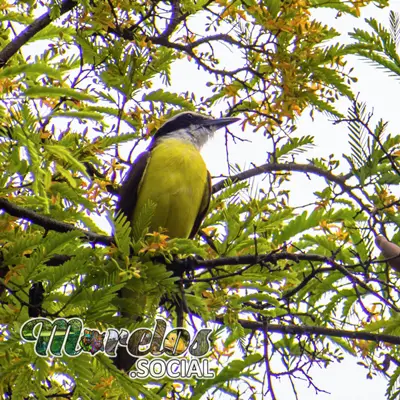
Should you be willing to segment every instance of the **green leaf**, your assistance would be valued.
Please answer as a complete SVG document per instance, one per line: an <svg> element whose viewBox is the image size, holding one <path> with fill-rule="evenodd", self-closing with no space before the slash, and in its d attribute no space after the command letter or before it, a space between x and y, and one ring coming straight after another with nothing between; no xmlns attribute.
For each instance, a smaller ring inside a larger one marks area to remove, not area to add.
<svg viewBox="0 0 400 400"><path fill-rule="evenodd" d="M314 137L308 135L303 137L297 138L298 137L291 138L281 147L276 150L276 156L277 160L281 157L284 161L288 158L283 156L288 156L292 154L300 154L305 152L314 146Z"/></svg>
<svg viewBox="0 0 400 400"><path fill-rule="evenodd" d="M84 111L70 111L56 112L52 114L51 115L52 118L68 118L89 119L99 121L103 120L103 116L99 113L87 111L82 110Z"/></svg>
<svg viewBox="0 0 400 400"><path fill-rule="evenodd" d="M124 214L120 213L114 221L113 220L111 215L109 215L109 219L114 223L115 230L114 231L114 236L117 247L120 249L124 256L129 257L130 255L130 249L131 229L130 222Z"/></svg>
<svg viewBox="0 0 400 400"><path fill-rule="evenodd" d="M68 98L72 98L76 100L95 102L98 100L95 97L82 92L75 89L69 88L44 87L39 86L32 86L24 92L25 96L33 98L46 98L44 97L57 98L64 97Z"/></svg>
<svg viewBox="0 0 400 400"><path fill-rule="evenodd" d="M156 209L157 204L150 200L148 200L138 214L136 221L135 226L132 227L132 232L134 240L138 240L143 237L146 233L150 225Z"/></svg>
<svg viewBox="0 0 400 400"><path fill-rule="evenodd" d="M195 395L191 398L195 400L200 400L204 394L209 389L218 384L221 384L231 380L238 379L240 376L243 370L262 361L262 357L257 354L250 354L243 360L235 360L230 362L228 366L223 369L214 379L203 380L196 388Z"/></svg>
<svg viewBox="0 0 400 400"><path fill-rule="evenodd" d="M310 0L310 5L311 7L320 8L330 8L335 9L342 12L348 13L354 16L356 16L355 10L353 9L348 5L344 2L340 1L322 0Z"/></svg>
<svg viewBox="0 0 400 400"><path fill-rule="evenodd" d="M87 175L86 167L80 161L73 157L69 150L65 147L60 145L48 144L50 145L45 145L43 146L45 150L45 151L54 156L60 160L65 162L71 166L72 167L79 171L84 175L89 178L88 173Z"/></svg>
<svg viewBox="0 0 400 400"><path fill-rule="evenodd" d="M279 0L265 0L265 2L264 3L270 13L273 18L276 18L280 10L281 5L281 1Z"/></svg>
<svg viewBox="0 0 400 400"><path fill-rule="evenodd" d="M34 42L40 40L47 40L61 38L67 40L74 36L75 32L76 32L73 28L64 26L58 26L54 24L50 24L43 29L36 33L30 40L30 42Z"/></svg>
<svg viewBox="0 0 400 400"><path fill-rule="evenodd" d="M321 220L324 213L323 209L315 209L308 217L308 213L305 211L300 215L293 220L282 229L280 233L277 234L278 243L282 243L294 237L294 236L311 228L318 226Z"/></svg>
<svg viewBox="0 0 400 400"><path fill-rule="evenodd" d="M91 211L95 208L95 204L94 204L84 196L87 192L80 190L76 187L72 187L68 184L63 182L53 182L48 191L54 195L59 195L63 200L67 200L71 201L74 205L81 204L87 209ZM62 206L65 208L65 205Z"/></svg>
<svg viewBox="0 0 400 400"><path fill-rule="evenodd" d="M35 63L33 64L26 64L15 66L6 67L0 70L0 78L5 77L11 77L16 76L20 74L24 74L29 77L33 76L34 77L41 75L45 75L52 78L60 80L63 78L60 72L46 64L40 63Z"/></svg>
<svg viewBox="0 0 400 400"><path fill-rule="evenodd" d="M168 92L160 89L144 95L143 96L142 100L145 101L160 102L168 104L177 105L185 109L194 111L195 109L192 103L188 101L184 98L174 93Z"/></svg>

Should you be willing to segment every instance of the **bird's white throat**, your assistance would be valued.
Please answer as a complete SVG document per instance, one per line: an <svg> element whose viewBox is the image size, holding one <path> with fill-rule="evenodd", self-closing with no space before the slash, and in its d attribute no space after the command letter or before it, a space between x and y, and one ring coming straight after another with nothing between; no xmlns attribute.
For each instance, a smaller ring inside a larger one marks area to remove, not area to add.
<svg viewBox="0 0 400 400"><path fill-rule="evenodd" d="M192 125L188 127L180 129L170 132L166 135L158 139L159 141L171 139L176 139L189 142L191 143L199 150L204 146L209 139L213 137L215 130L210 127L206 127L199 125Z"/></svg>

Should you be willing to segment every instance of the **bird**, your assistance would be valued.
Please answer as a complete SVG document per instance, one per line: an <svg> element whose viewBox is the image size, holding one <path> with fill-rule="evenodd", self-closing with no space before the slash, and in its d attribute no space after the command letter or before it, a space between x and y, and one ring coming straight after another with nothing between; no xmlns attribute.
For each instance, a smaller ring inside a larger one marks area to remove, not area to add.
<svg viewBox="0 0 400 400"><path fill-rule="evenodd" d="M194 238L208 210L211 196L211 176L199 151L214 134L218 130L240 120L236 117L227 117L215 118L190 111L186 111L178 114L167 120L156 132L147 149L137 157L122 183L116 209L118 213L123 213L131 224L134 240L143 232L138 232L135 228L143 210L150 201L154 205L154 211L148 228L150 232L163 230L169 238ZM127 353L126 349L122 347L117 350L116 366L120 369L128 371L136 360ZM129 291L121 289L121 297L129 297ZM135 318L126 311L123 311L121 315Z"/></svg>
<svg viewBox="0 0 400 400"><path fill-rule="evenodd" d="M388 258L388 263L392 268L398 272L400 272L400 247L394 243L388 241L385 237L380 235L376 237L375 242L377 246L382 252L383 257Z"/></svg>
<svg viewBox="0 0 400 400"><path fill-rule="evenodd" d="M130 222L133 230L143 208L149 201L156 205L149 228L150 232L164 228L169 238L194 238L208 209L211 196L211 178L200 152L205 143L214 135L215 131L239 120L235 117L214 118L189 111L177 114L165 122L155 134L147 150L140 154L132 166L122 184L117 205L117 211L122 212Z"/></svg>

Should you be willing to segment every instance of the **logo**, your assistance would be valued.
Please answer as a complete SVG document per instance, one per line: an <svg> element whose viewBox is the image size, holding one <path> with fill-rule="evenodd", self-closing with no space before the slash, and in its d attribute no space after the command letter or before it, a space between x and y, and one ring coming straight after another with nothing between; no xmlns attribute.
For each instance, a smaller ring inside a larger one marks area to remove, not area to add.
<svg viewBox="0 0 400 400"><path fill-rule="evenodd" d="M35 353L41 357L60 357L64 354L70 357L77 357L83 352L88 353L93 356L100 352L112 358L116 356L118 347L124 347L131 356L137 358L134 369L129 374L132 379L143 379L147 378L160 379L166 376L175 379L203 378L208 379L214 378L215 374L210 368L209 361L205 356L210 352L211 348L209 337L212 331L211 329L199 329L193 337L187 329L179 327L167 330L167 322L161 318L157 318L153 328L139 328L131 332L124 329L119 330L112 328L108 329L104 332L84 327L82 319L77 318L65 319L59 318L52 321L46 318L32 318L24 323L20 330L21 337L27 342L35 343Z"/></svg>

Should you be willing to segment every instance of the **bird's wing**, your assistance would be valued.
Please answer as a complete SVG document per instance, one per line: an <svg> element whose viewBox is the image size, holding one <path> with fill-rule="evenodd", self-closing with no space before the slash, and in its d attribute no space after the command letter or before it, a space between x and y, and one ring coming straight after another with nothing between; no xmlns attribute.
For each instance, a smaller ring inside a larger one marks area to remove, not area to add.
<svg viewBox="0 0 400 400"><path fill-rule="evenodd" d="M150 151L145 151L139 155L135 162L132 166L122 184L119 194L119 198L116 209L117 213L122 211L129 221L132 219L137 200L139 187L150 156Z"/></svg>
<svg viewBox="0 0 400 400"><path fill-rule="evenodd" d="M190 240L191 239L196 235L207 212L209 207L211 196L211 176L209 172L207 170L207 181L204 192L202 200L200 207L199 212L194 223L192 230L189 236Z"/></svg>

